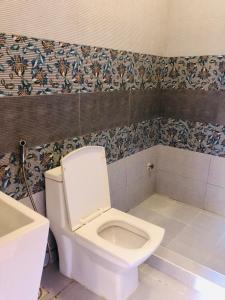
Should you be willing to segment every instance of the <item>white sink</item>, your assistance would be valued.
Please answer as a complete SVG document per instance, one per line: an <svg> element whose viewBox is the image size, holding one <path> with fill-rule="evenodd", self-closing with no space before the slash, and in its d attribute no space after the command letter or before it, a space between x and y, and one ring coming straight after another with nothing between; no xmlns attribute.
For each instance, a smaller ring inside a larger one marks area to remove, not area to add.
<svg viewBox="0 0 225 300"><path fill-rule="evenodd" d="M44 217L35 212L12 198L1 192L0 193L0 300L37 300L44 260L49 226L49 221Z"/></svg>

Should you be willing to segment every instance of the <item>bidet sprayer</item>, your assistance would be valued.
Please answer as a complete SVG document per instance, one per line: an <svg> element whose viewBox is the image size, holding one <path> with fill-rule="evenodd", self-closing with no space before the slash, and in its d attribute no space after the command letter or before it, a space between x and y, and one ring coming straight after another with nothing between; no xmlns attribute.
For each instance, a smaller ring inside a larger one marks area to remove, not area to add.
<svg viewBox="0 0 225 300"><path fill-rule="evenodd" d="M25 153L26 141L24 140L20 140L19 143L19 160L21 165L24 165L25 163Z"/></svg>

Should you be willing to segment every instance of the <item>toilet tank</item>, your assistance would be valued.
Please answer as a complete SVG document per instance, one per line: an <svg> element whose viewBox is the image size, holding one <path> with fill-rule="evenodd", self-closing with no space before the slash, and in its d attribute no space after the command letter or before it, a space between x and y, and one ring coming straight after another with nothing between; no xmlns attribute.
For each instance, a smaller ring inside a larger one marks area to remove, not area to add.
<svg viewBox="0 0 225 300"><path fill-rule="evenodd" d="M63 183L61 167L62 166L49 170L45 172L45 176L46 198L46 204L47 216L50 221L50 225L53 224L62 228L68 228L67 212L66 210L64 194L63 187Z"/></svg>

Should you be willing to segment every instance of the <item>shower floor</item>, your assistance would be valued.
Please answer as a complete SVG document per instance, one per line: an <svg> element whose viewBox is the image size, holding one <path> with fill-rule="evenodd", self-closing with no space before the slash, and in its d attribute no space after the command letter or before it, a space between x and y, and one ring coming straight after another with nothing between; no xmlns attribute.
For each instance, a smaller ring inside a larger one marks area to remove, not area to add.
<svg viewBox="0 0 225 300"><path fill-rule="evenodd" d="M168 260L171 258L175 258L183 263L185 259L190 263L196 263L204 267L208 274L210 270L214 270L213 277L217 277L218 281L222 282L222 285L225 286L225 277L219 275L225 275L225 218L220 216L198 208L173 200L166 196L158 194L154 194L139 205L128 212L128 213L165 228L165 235L161 245L156 252L156 255L164 257Z"/></svg>

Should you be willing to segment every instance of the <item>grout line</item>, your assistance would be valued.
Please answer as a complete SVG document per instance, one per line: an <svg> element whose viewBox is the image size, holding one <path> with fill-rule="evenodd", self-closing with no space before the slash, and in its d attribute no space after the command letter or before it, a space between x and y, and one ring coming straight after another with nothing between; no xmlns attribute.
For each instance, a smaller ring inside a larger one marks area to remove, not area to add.
<svg viewBox="0 0 225 300"><path fill-rule="evenodd" d="M171 237L171 239L166 246L163 246L166 248L170 250L173 250L168 247L171 245L178 237L179 239L179 236L183 233L184 229L185 231L187 227L189 227L188 223L187 225L186 223L185 226L176 234L175 235L172 239Z"/></svg>
<svg viewBox="0 0 225 300"><path fill-rule="evenodd" d="M219 188L225 190L225 187L220 185L209 183L207 183L207 185Z"/></svg>
<svg viewBox="0 0 225 300"><path fill-rule="evenodd" d="M208 169L206 181L205 190L203 198L204 205L204 209L206 209L206 202L207 188L208 183L209 184L208 180L209 178L209 174L212 161L213 158L211 156L210 159Z"/></svg>
<svg viewBox="0 0 225 300"><path fill-rule="evenodd" d="M128 126L130 126L131 120L131 99L132 95L131 92L131 88L129 91L129 97L128 95L129 99L129 102L128 100L129 104L127 105L129 105L128 112Z"/></svg>
<svg viewBox="0 0 225 300"><path fill-rule="evenodd" d="M78 283L76 281L72 280L67 284L69 285L67 285L61 290L54 295L55 299L59 299L58 296L70 286L75 283Z"/></svg>
<svg viewBox="0 0 225 300"><path fill-rule="evenodd" d="M78 126L79 134L81 137L81 109L80 111L81 103L81 93L79 93L78 104Z"/></svg>

